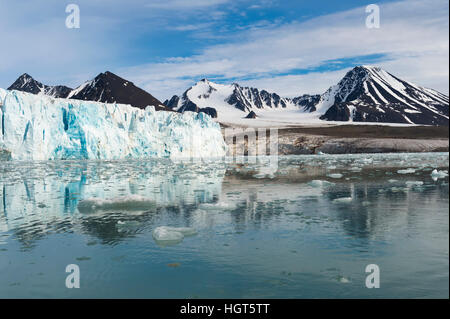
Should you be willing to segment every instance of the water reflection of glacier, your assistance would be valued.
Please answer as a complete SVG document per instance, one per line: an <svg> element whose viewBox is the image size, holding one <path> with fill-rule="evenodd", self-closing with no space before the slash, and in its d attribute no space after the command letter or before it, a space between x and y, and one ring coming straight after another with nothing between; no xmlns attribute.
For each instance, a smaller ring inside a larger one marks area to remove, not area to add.
<svg viewBox="0 0 450 319"><path fill-rule="evenodd" d="M364 288L364 265L375 261L392 270L384 278L403 283L397 288L380 290L378 296L433 296L448 296L448 286L441 285L448 279L448 176L434 180L431 175L432 170L448 171L448 153L436 154L414 154L327 156L296 156L280 158L277 171L269 174L262 164L210 162L185 163L166 160L103 162L12 162L0 164L0 274L0 286L16 281L26 285L24 278L35 271L28 261L38 264L43 273L53 265L80 261L92 271L92 281L102 279L113 297L189 297L195 289L203 297L297 297L364 296L374 293ZM152 231L160 226L193 227L198 233L173 246L161 248L152 237ZM93 198L112 201L101 209L85 213L78 210L81 201ZM121 198L146 199L143 209L126 206L126 201L114 206ZM0 290L0 295L27 296L27 292L16 286ZM83 296L107 296L103 288L83 289ZM179 270L182 277L174 277L166 265L173 262L182 264ZM340 283L340 276L345 276L351 289L345 293L334 285ZM141 278L147 278L145 289L133 294ZM23 275L7 262L24 267ZM69 293L55 288L54 295ZM46 253L53 249L61 259ZM34 278L36 283L43 284L41 278ZM341 178L329 177L341 173ZM163 289L173 286L170 292Z"/></svg>
<svg viewBox="0 0 450 319"><path fill-rule="evenodd" d="M99 162L101 161L9 162L2 163L0 179L0 203L2 210L0 217L0 231L23 230L27 238L38 237L47 231L74 229L95 234L100 237L112 233L107 227L116 229L115 234L106 239L107 243L111 239L126 237L127 233L118 231L115 222L123 220L138 220L141 228L159 216L179 216L182 226L193 226L199 229L218 224L232 224L241 229L246 227L246 223L260 224L269 219L272 227L280 214L295 214L308 223L321 218L330 219L329 210L336 211L344 229L349 228L348 232L357 236L370 236L374 234L382 214L380 206L391 203L403 211L406 218L408 207L416 200L420 200L434 184L420 187L405 186L405 181L394 184L386 181L402 167L415 167L416 174L396 176L406 180L418 177L430 179L429 173L433 168L448 166L448 153L432 154L390 154L327 156L294 156L282 158L274 176L263 174L266 162L247 164L216 161L176 162L168 160ZM78 207L81 200L92 199L108 200L127 197L136 195L155 203L155 207L132 212L121 207L96 214L83 214ZM395 227L396 223L402 223L397 214L387 214L382 220L383 227ZM346 205L332 204L334 199L344 197L354 199ZM343 177L339 179L330 178L332 172L341 172ZM286 228L299 226L287 223L276 227ZM329 181L322 183L310 183L316 179ZM429 196L440 196L438 191Z"/></svg>
<svg viewBox="0 0 450 319"><path fill-rule="evenodd" d="M225 165L210 163L207 170L202 169L203 163L182 163L178 164L165 160L139 162L133 161L125 162L60 162L8 163L3 164L0 185L0 203L3 213L0 220L0 229L6 229L13 228L20 224L37 219L42 222L49 222L78 213L77 206L80 200L91 198L106 199L132 195L139 195L153 201L159 206L187 206L202 203L213 202L220 193L222 180L225 172Z"/></svg>

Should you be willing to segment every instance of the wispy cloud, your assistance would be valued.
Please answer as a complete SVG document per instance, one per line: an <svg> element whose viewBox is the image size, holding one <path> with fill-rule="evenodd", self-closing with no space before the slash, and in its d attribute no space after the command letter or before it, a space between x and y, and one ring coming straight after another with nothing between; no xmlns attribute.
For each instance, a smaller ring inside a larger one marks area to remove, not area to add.
<svg viewBox="0 0 450 319"><path fill-rule="evenodd" d="M444 0L431 0L426 2L420 1L403 1L381 5L381 29L369 29L365 27L366 12L364 7L312 19L301 23L295 22L287 24L247 30L235 35L235 40L227 43L206 47L200 54L177 61L173 60L127 68L120 70L159 96L168 96L178 89L175 85L171 90L167 86L160 88L158 82L162 80L188 78L194 81L201 77L212 77L224 80L233 80L250 76L254 78L249 84L267 83L267 89L276 88L276 84L269 85L274 74L288 72L294 69L315 67L328 60L375 54L382 54L386 56L386 61L380 63L390 71L408 80L415 80L419 85L431 86L448 94L448 2ZM314 90L308 83L308 75L286 76L282 78L285 85L283 90L288 95ZM320 85L321 89L332 84L335 77L322 73L324 85ZM310 79L315 78L317 74L311 74Z"/></svg>
<svg viewBox="0 0 450 319"><path fill-rule="evenodd" d="M174 26L169 26L169 28L167 29L184 32L185 31L194 31L204 29L209 27L213 24L209 23L203 23L199 24L190 24Z"/></svg>
<svg viewBox="0 0 450 319"><path fill-rule="evenodd" d="M173 10L182 9L184 10L189 9L191 10L200 8L211 7L230 2L230 0L187 0L189 1L183 0L153 0L146 4L146 7L150 8L165 9Z"/></svg>
<svg viewBox="0 0 450 319"><path fill-rule="evenodd" d="M353 57L377 55L383 57L374 62L402 78L448 93L448 58L449 54L448 25L449 1L441 0L388 2L381 5L381 29L369 29L365 27L366 12L364 7L312 18L306 20L299 14L300 21L288 21L283 14L264 13L265 8L279 5L278 1L222 0L132 0L128 1L112 0L106 5L102 0L78 0L81 8L81 30L67 30L64 25L66 4L58 0L34 1L0 1L0 38L2 42L0 53L0 87L8 86L21 72L27 72L50 84L75 85L105 70L111 70L143 87L160 99L179 94L199 79L206 77L222 82L236 81L289 96L305 93L320 93L335 82L348 68ZM240 18L241 12L247 12L248 17Z"/></svg>

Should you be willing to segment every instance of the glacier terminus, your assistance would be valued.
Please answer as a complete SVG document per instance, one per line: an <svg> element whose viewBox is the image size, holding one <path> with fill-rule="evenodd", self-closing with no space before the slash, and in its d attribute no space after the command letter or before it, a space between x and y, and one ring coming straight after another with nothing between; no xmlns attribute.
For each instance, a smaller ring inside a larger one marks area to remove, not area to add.
<svg viewBox="0 0 450 319"><path fill-rule="evenodd" d="M128 105L56 98L43 95L35 95L14 90L8 91L0 88L0 155L3 159L24 160L89 159L105 160L135 158L161 157L174 158L184 158L221 157L225 155L227 147L222 136L219 125L204 113L187 112L183 114L164 111L155 111L155 106L147 106L144 110Z"/></svg>

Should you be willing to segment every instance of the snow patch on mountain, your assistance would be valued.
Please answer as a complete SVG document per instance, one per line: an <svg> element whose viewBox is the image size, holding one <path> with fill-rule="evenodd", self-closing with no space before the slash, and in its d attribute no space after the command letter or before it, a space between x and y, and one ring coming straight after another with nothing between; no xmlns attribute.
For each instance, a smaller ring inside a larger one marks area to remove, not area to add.
<svg viewBox="0 0 450 319"><path fill-rule="evenodd" d="M72 89L68 87L62 85L52 86L45 85L33 79L29 74L25 73L19 77L7 90L17 90L27 92L34 94L51 96L57 98L65 98L70 93Z"/></svg>

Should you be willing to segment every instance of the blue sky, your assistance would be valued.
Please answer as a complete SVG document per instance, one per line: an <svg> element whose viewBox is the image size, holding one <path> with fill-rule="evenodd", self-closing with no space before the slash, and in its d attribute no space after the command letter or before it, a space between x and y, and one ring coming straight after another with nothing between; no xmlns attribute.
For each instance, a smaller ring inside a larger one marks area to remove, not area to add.
<svg viewBox="0 0 450 319"><path fill-rule="evenodd" d="M354 65L363 64L379 65L395 75L418 84L436 89L448 95L448 66L449 44L448 23L449 5L447 0L367 1L349 0L345 1L221 0L112 0L108 1L94 0L22 0L12 1L0 0L0 87L8 87L20 74L27 72L40 81L49 84L63 84L74 87L104 71L109 70L132 81L162 100L181 93L198 80L206 78L222 83L236 82L276 92L287 97L308 93L321 93L334 84ZM366 14L365 7L373 2L380 6L381 25L379 29L368 29L365 25ZM80 6L80 29L67 29L64 24L67 16L65 9L70 2Z"/></svg>

